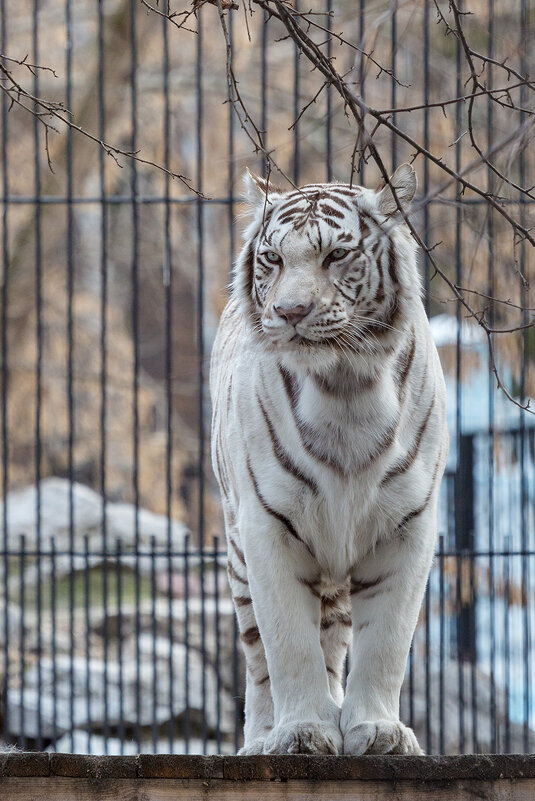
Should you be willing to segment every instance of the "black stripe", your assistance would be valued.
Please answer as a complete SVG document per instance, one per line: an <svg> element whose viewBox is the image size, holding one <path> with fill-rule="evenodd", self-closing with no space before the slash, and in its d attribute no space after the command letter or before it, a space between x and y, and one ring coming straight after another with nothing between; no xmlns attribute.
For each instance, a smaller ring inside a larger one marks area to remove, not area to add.
<svg viewBox="0 0 535 801"><path fill-rule="evenodd" d="M347 601L348 595L348 587L344 586L344 587L333 595L321 595L322 613L326 612L330 609L338 607L341 601Z"/></svg>
<svg viewBox="0 0 535 801"><path fill-rule="evenodd" d="M318 452L310 440L314 438L314 430L309 426L302 422L298 414L297 406L298 400L296 383L293 377L283 366L279 364L279 371L282 377L284 386L288 397L295 423L300 436L301 442L306 451L316 459L342 475L345 475L346 471L343 467L336 459L321 452Z"/></svg>
<svg viewBox="0 0 535 801"><path fill-rule="evenodd" d="M299 467L293 462L287 452L286 452L277 436L271 421L259 395L257 393L257 399L267 427L271 440L274 453L281 465L286 470L299 480L309 487L313 493L317 495L319 491L317 484L307 476L303 474Z"/></svg>
<svg viewBox="0 0 535 801"><path fill-rule="evenodd" d="M252 600L250 597L244 596L233 596L233 600L236 606L241 607L246 606L252 604Z"/></svg>
<svg viewBox="0 0 535 801"><path fill-rule="evenodd" d="M309 581L302 578L298 578L299 582L308 588L312 595L318 599L322 597L320 592L317 590L316 586L319 582L319 579L315 581Z"/></svg>
<svg viewBox="0 0 535 801"><path fill-rule="evenodd" d="M248 580L241 577L236 571L229 559L227 565L227 571L230 577L247 586L248 586Z"/></svg>
<svg viewBox="0 0 535 801"><path fill-rule="evenodd" d="M264 509L268 514L276 519L285 527L289 534L306 547L309 553L313 553L309 546L302 539L289 519L268 505L265 499L261 493L255 476L250 463L249 455L247 454L246 459L248 471L258 499Z"/></svg>
<svg viewBox="0 0 535 801"><path fill-rule="evenodd" d="M247 645L253 645L260 640L260 634L259 630L257 626L253 626L240 633L240 639Z"/></svg>
<svg viewBox="0 0 535 801"><path fill-rule="evenodd" d="M264 236L267 228L272 217L274 208L271 206L268 208L264 207L264 212L262 224L262 236Z"/></svg>
<svg viewBox="0 0 535 801"><path fill-rule="evenodd" d="M303 204L304 198L301 197L297 198L293 197L288 200L279 206L278 211L279 214L285 214L296 211L303 211Z"/></svg>
<svg viewBox="0 0 535 801"><path fill-rule="evenodd" d="M342 186L337 185L331 187L330 191L334 193L353 198L356 198L361 191L361 189L357 188L353 189L345 188Z"/></svg>
<svg viewBox="0 0 535 801"><path fill-rule="evenodd" d="M258 292L258 288L256 280L254 280L253 288L254 290L254 300L259 311L263 308L263 305Z"/></svg>
<svg viewBox="0 0 535 801"><path fill-rule="evenodd" d="M386 579L389 575L381 575L375 579L368 581L361 581L352 577L351 580L350 591L351 595L355 595L360 593L364 591L375 587Z"/></svg>
<svg viewBox="0 0 535 801"><path fill-rule="evenodd" d="M382 258L383 252L380 252L378 258L376 255L380 242L377 242L372 251L379 276L379 281L376 293L374 300L378 303L382 303L385 298L384 283L382 262Z"/></svg>
<svg viewBox="0 0 535 801"><path fill-rule="evenodd" d="M402 531L410 521L416 518L424 512L428 505L433 493L435 482L441 462L442 456L442 451L440 451L439 456L433 475L430 488L424 501L419 507L406 514L399 525L394 530L393 534L401 533Z"/></svg>
<svg viewBox="0 0 535 801"><path fill-rule="evenodd" d="M322 218L325 223L331 227L336 229L341 230L342 226L341 226L329 217L324 217L326 218Z"/></svg>
<svg viewBox="0 0 535 801"><path fill-rule="evenodd" d="M304 213L305 212L294 211L296 212L287 213L283 216L279 217L277 222L283 225L287 224L291 222L302 213Z"/></svg>
<svg viewBox="0 0 535 801"><path fill-rule="evenodd" d="M326 619L322 619L320 626L321 630L326 630L334 625L338 623L349 628L352 624L351 616L347 614L340 614Z"/></svg>
<svg viewBox="0 0 535 801"><path fill-rule="evenodd" d="M254 242L250 242L244 260L242 269L245 273L245 286L247 297L252 299L253 289L254 270L255 250Z"/></svg>
<svg viewBox="0 0 535 801"><path fill-rule="evenodd" d="M269 674L268 674L263 677L263 678L255 680L254 684L257 686L259 686L269 681L270 679Z"/></svg>
<svg viewBox="0 0 535 801"><path fill-rule="evenodd" d="M334 216L341 219L345 217L344 213L336 209L324 202L319 205L321 213L330 216Z"/></svg>
<svg viewBox="0 0 535 801"><path fill-rule="evenodd" d="M415 353L416 341L414 333L414 330L411 330L412 336L410 342L409 347L402 351L398 357L396 368L397 376L397 383L400 391L400 395L405 383L411 368Z"/></svg>
<svg viewBox="0 0 535 801"><path fill-rule="evenodd" d="M344 372L339 368L332 371L330 375L326 374L321 375L314 373L311 377L318 389L326 394L334 396L345 396L349 394L364 392L374 387L377 381L377 374L365 376L357 375L349 375L348 371Z"/></svg>
<svg viewBox="0 0 535 801"><path fill-rule="evenodd" d="M371 229L367 222L368 216L363 212L359 210L358 217L359 218L360 234L361 241L367 238L371 233Z"/></svg>
<svg viewBox="0 0 535 801"><path fill-rule="evenodd" d="M215 450L217 470L219 479L220 488L224 497L227 502L229 501L229 491L227 477L220 460L220 450L218 446Z"/></svg>
<svg viewBox="0 0 535 801"><path fill-rule="evenodd" d="M233 537L229 535L228 538L229 542L232 546L241 563L246 567L246 563L243 551L239 548Z"/></svg>
<svg viewBox="0 0 535 801"><path fill-rule="evenodd" d="M355 302L355 298L351 298L341 287L340 282L336 281L338 282L334 282L337 289L344 298L350 302L353 303Z"/></svg>
<svg viewBox="0 0 535 801"><path fill-rule="evenodd" d="M406 472L411 466L415 460L432 411L435 403L435 396L424 419L417 432L414 442L404 458L393 465L387 472L382 480L381 485L383 485L393 478Z"/></svg>
<svg viewBox="0 0 535 801"><path fill-rule="evenodd" d="M415 509L410 512L403 518L401 522L394 531L394 534L403 529L409 522L417 517L425 511L429 501L429 496L421 506Z"/></svg>
<svg viewBox="0 0 535 801"><path fill-rule="evenodd" d="M381 438L376 444L372 450L368 452L366 458L360 461L356 469L362 471L369 468L373 462L385 453L393 444L397 434L399 422L399 415L396 420L386 429Z"/></svg>
<svg viewBox="0 0 535 801"><path fill-rule="evenodd" d="M388 264L389 276L393 287L395 288L399 287L399 283L397 273L397 262L395 249L392 241L390 241L388 256Z"/></svg>
<svg viewBox="0 0 535 801"><path fill-rule="evenodd" d="M345 201L342 197L338 197L334 194L332 194L329 192L322 196L323 197L327 198L331 198L338 204L344 208L348 210L353 210L350 204Z"/></svg>

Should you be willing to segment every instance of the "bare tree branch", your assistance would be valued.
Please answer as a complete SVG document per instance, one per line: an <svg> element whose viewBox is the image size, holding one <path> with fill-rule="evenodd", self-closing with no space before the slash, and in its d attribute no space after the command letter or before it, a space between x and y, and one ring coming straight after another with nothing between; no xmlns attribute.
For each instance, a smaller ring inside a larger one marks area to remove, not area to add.
<svg viewBox="0 0 535 801"><path fill-rule="evenodd" d="M51 132L59 133L58 129L51 121L57 121L97 144L121 167L119 157L123 156L139 163L154 167L172 178L176 178L198 196L203 197L191 184L190 179L155 162L143 158L139 155L139 151L130 151L119 148L105 141L74 122L70 111L66 109L62 102L46 100L35 96L23 87L10 70L2 63L2 59L17 64L26 68L35 75L36 70L47 70L56 75L54 71L47 67L39 66L28 63L26 57L21 60L0 55L0 89L10 100L9 110L15 106L20 108L33 117L43 126L45 138L45 150L49 168L53 173L53 166L51 160L49 146L49 137Z"/></svg>

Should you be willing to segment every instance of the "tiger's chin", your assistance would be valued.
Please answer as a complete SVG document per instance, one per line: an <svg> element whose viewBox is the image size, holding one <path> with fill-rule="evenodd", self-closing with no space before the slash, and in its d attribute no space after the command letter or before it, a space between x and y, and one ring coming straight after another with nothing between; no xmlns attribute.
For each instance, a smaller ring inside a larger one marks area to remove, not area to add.
<svg viewBox="0 0 535 801"><path fill-rule="evenodd" d="M290 341L274 345L273 351L279 355L281 364L292 371L319 372L331 370L339 364L342 355L333 345L332 341L327 340L319 341L308 340L300 337L298 339L294 338Z"/></svg>

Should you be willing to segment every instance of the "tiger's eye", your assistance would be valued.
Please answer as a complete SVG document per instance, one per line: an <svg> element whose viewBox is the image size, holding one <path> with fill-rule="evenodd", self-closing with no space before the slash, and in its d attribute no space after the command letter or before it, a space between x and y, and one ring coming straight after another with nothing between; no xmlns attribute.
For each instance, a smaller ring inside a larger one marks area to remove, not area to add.
<svg viewBox="0 0 535 801"><path fill-rule="evenodd" d="M274 264L278 264L282 261L280 255L273 251L268 251L264 254L268 261Z"/></svg>
<svg viewBox="0 0 535 801"><path fill-rule="evenodd" d="M343 248L336 248L329 253L325 260L325 263L328 264L334 261L338 261L343 259L347 255L349 251Z"/></svg>

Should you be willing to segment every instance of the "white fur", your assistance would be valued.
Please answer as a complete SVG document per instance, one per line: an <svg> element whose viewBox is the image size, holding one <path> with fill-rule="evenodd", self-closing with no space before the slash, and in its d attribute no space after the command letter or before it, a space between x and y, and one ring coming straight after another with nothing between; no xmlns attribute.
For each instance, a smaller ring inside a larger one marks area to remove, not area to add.
<svg viewBox="0 0 535 801"><path fill-rule="evenodd" d="M267 192L264 185L258 192L253 220L245 233L246 243L237 266L232 296L222 317L212 357L211 388L214 409L212 444L214 470L221 485L229 550L229 575L244 644L247 666L245 753L420 753L414 734L399 721L399 695L409 648L431 563L436 532L436 500L447 451L444 383L421 300L414 244L399 216L390 191L356 190L350 205L370 215L377 223L369 247L378 241L386 297L382 302L373 265L367 251L344 273L324 263L325 250L335 248L339 232L320 219L312 226L325 249L311 247L311 226L276 225L277 208L294 195ZM283 265L264 281L264 306L255 305L248 291L247 252L258 254L271 234L271 246L283 255ZM349 334L342 351L321 338L348 329L361 311L366 319L383 319L395 296L399 307L394 328L367 335L359 348ZM369 288L353 305L339 297L336 283L362 262L370 273ZM350 633L344 619L344 588L351 577L356 589L351 602L353 637L351 668L344 699L339 676ZM317 305L312 313L295 327L278 317L273 307L282 302L307 303L311 298ZM399 201L408 204L416 188L414 173L405 164L392 179ZM337 460L337 470L306 450L295 417L313 431L316 452ZM404 390L400 395L401 357L414 335L415 347ZM385 480L390 470L410 453L422 429L418 452L408 468ZM266 423L266 414L285 453L291 459L293 472L282 465ZM317 377L339 377L344 391L326 392L318 386ZM394 247L398 284L389 283L388 243ZM347 210L342 225L344 233L358 228L357 211ZM396 432L390 443L370 462L370 452L379 449L389 430ZM292 378L295 395L289 396L280 365ZM329 194L329 185L301 190L305 199L315 191ZM291 340L296 334L309 334L313 344ZM267 226L264 219L268 208L274 209ZM250 178L250 194L255 194L254 178ZM289 520L299 539L283 523ZM319 594L325 599L322 619ZM295 476L297 468L307 481Z"/></svg>

